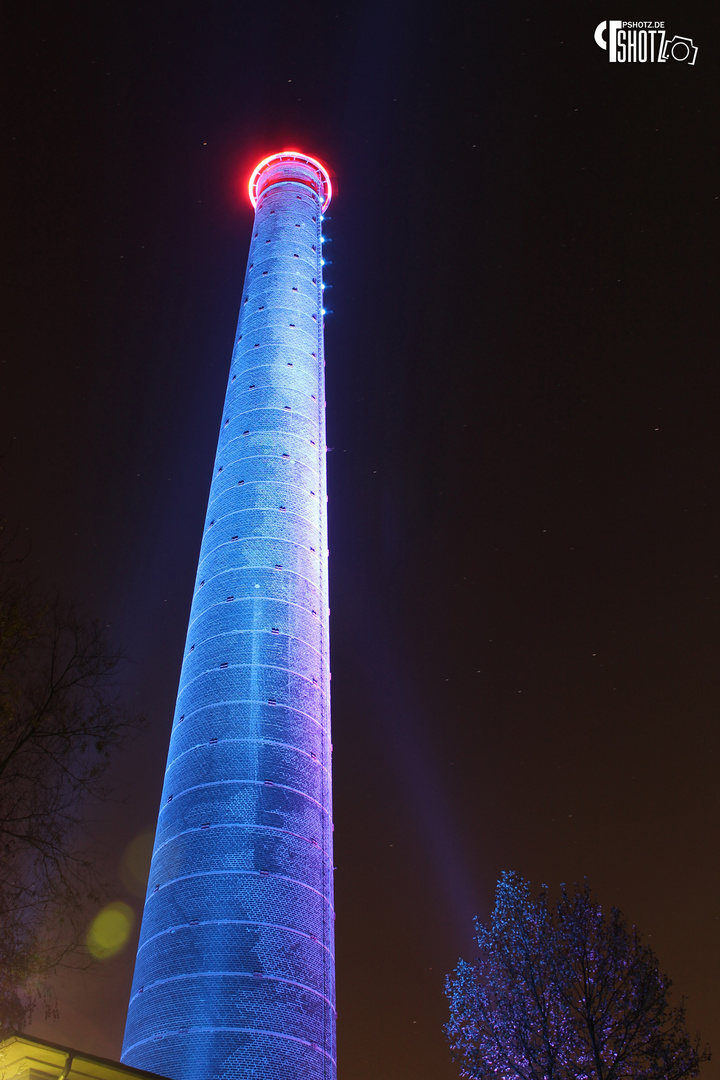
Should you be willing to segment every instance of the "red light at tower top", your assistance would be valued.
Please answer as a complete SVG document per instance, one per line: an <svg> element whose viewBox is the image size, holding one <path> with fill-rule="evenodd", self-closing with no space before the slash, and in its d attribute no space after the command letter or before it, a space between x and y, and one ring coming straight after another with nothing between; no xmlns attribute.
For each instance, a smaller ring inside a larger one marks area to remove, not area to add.
<svg viewBox="0 0 720 1080"><path fill-rule="evenodd" d="M322 210L325 211L332 197L332 184L329 171L319 160L295 150L288 149L264 158L254 169L248 184L248 191L251 203L255 209L259 197L264 190L276 183L292 179L315 190L322 200Z"/></svg>

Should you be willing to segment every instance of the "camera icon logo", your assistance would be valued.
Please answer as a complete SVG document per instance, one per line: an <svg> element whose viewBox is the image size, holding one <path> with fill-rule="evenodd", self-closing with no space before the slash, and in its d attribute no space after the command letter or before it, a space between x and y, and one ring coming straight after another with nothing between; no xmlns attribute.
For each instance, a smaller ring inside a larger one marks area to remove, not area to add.
<svg viewBox="0 0 720 1080"><path fill-rule="evenodd" d="M673 59L679 62L688 62L691 66L695 64L698 51L698 47L694 46L692 39L677 35L672 38L664 41L659 59L661 62Z"/></svg>

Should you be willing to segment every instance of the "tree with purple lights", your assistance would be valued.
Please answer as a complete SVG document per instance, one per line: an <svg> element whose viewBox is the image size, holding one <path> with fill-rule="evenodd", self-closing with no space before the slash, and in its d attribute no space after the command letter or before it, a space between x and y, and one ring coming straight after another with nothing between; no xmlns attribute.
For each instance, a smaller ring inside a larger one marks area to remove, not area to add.
<svg viewBox="0 0 720 1080"><path fill-rule="evenodd" d="M659 972L657 958L615 907L606 916L586 883L570 892L563 884L559 899L553 904L545 886L533 897L529 883L514 873L504 873L498 883L495 907L488 926L476 921L479 955L472 963L461 960L446 984L451 1016L446 1028L454 1059L461 1064L461 1075L476 1080L681 1080L698 1075L700 1064L710 1058L709 1048L700 1048L699 1036L693 1041L686 1030L684 1004L669 1005L670 980Z"/></svg>

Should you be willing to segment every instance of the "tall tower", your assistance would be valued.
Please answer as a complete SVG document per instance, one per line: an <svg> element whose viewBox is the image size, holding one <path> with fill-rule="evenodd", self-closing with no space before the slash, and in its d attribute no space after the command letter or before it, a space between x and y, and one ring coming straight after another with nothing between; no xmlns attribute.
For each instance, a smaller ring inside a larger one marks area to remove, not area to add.
<svg viewBox="0 0 720 1080"><path fill-rule="evenodd" d="M255 218L187 636L122 1055L124 1063L178 1080L329 1080L335 1079L335 1008L329 679L325 415L322 286L322 214L332 196L328 171L315 159L289 150L262 160L249 181Z"/></svg>

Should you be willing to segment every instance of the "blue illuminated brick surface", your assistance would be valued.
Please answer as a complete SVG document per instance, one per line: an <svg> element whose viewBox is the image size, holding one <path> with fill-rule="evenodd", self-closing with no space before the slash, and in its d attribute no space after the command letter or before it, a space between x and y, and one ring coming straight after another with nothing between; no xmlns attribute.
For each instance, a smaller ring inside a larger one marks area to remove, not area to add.
<svg viewBox="0 0 720 1080"><path fill-rule="evenodd" d="M321 271L321 192L312 164L280 162L266 168L257 207L188 630L122 1056L123 1062L179 1080L335 1080L335 1015L330 746L325 432Z"/></svg>

